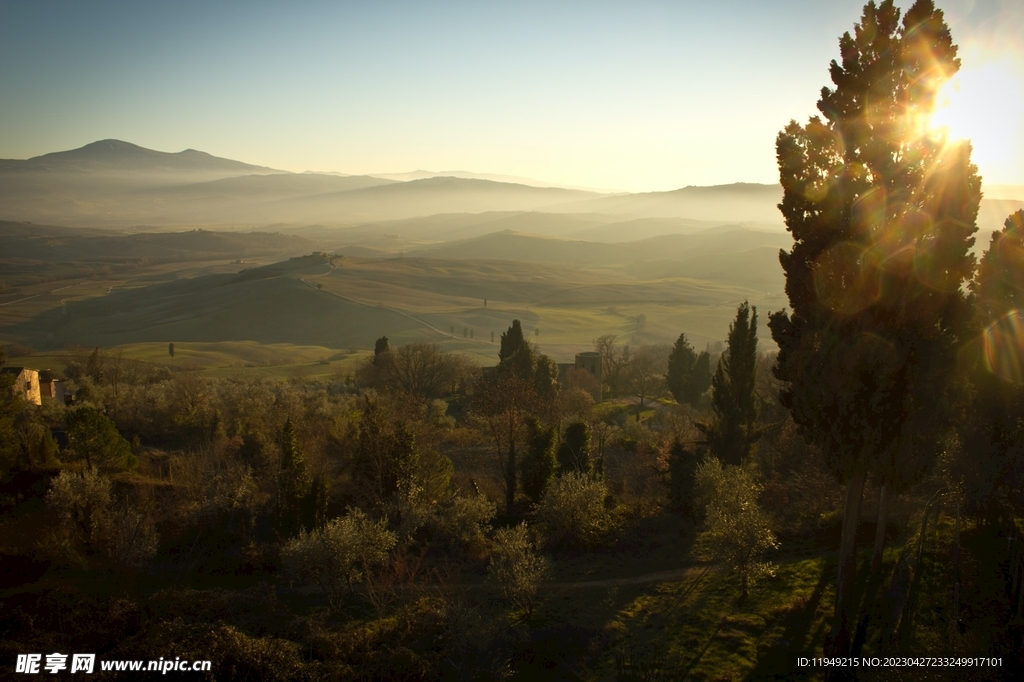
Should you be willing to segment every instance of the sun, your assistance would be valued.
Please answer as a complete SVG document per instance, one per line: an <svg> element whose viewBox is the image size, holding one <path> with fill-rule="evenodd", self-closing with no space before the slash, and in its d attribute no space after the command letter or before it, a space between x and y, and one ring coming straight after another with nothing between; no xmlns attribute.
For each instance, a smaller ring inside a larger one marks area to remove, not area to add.
<svg viewBox="0 0 1024 682"><path fill-rule="evenodd" d="M1021 174L1021 154L1024 149L1024 75L1015 60L1004 58L991 60L972 68L965 68L939 90L934 111L927 124L931 133L945 136L948 140L970 140L973 146L973 159L982 175L1012 176Z"/></svg>

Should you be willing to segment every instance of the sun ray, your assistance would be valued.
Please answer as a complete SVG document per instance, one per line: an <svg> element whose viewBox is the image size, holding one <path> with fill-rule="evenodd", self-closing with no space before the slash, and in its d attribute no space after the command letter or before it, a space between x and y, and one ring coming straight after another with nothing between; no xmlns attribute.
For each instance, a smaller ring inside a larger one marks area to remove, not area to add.
<svg viewBox="0 0 1024 682"><path fill-rule="evenodd" d="M941 88L936 99L935 110L928 120L929 133L951 140L971 140L974 160L983 170L1003 168L1020 163L1019 158L1024 146L1024 77L1019 66L1008 58L996 58L970 69L963 70Z"/></svg>

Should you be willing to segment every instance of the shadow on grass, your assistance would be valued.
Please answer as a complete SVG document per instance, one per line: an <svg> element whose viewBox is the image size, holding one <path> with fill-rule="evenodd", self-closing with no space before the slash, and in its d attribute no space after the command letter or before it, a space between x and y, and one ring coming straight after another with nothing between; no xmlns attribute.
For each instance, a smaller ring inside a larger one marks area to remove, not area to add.
<svg viewBox="0 0 1024 682"><path fill-rule="evenodd" d="M701 660L711 646L722 627L721 620L710 634L701 650L697 652L687 665L680 675L678 679L684 680L688 678L693 669Z"/></svg>
<svg viewBox="0 0 1024 682"><path fill-rule="evenodd" d="M581 679L573 669L578 660L585 655L589 645L601 633L592 629L566 625L548 628L531 633L531 640L518 647L513 660L515 671L511 680L535 681L558 680L572 681Z"/></svg>
<svg viewBox="0 0 1024 682"><path fill-rule="evenodd" d="M823 630L819 628L812 637L808 636L815 621L815 616L827 587L831 582L834 566L826 562L812 593L803 604L789 610L784 618L785 628L783 635L763 654L758 657L757 663L746 679L751 681L772 680L789 680L808 679L813 669L808 668L802 669L797 666L797 659L802 656L811 657L818 655L811 649L823 634Z"/></svg>
<svg viewBox="0 0 1024 682"><path fill-rule="evenodd" d="M891 574L892 564L884 564L875 574L871 573L870 560L858 567L858 574L855 586L856 594L860 594L859 611L862 615L855 631L851 647L851 656L861 656L864 652L864 645L868 639L869 625L873 631L878 631L885 619L885 612L886 604L881 600L879 595ZM876 641L878 632L874 632ZM877 645L872 650L877 650Z"/></svg>

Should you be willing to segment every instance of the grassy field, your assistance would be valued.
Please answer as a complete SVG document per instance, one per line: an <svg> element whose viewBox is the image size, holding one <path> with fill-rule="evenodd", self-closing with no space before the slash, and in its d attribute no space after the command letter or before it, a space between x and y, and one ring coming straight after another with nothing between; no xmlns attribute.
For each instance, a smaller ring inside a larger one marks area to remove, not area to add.
<svg viewBox="0 0 1024 682"><path fill-rule="evenodd" d="M210 376L270 377L274 378L346 376L351 374L371 352L333 349L320 346L304 346L292 344L262 344L251 341L201 343L175 343L175 355L173 359L168 355L168 345L163 343L149 343L127 344L106 349L109 354L120 353L122 357L165 366L174 370L197 369ZM67 351L56 351L9 357L8 364L64 372L67 363L74 359L74 353Z"/></svg>
<svg viewBox="0 0 1024 682"><path fill-rule="evenodd" d="M353 300L406 312L457 338L472 331L478 344L469 344L469 350L485 352L493 331L496 342L514 319L520 319L531 341L560 361L569 361L576 352L592 349L593 340L605 334L616 334L624 344L671 343L684 331L697 346L724 339L738 303L746 299L766 311L784 305L784 299L770 297L758 290L716 282L675 277L647 281L615 270L588 270L510 261L467 261L411 258L377 260L337 259L331 272L305 278L327 291ZM760 334L765 350L772 346L762 313Z"/></svg>
<svg viewBox="0 0 1024 682"><path fill-rule="evenodd" d="M625 344L672 343L683 331L697 348L724 338L738 304L745 299L762 308L760 337L765 351L772 346L765 324L768 310L781 306L784 300L753 288L725 282L673 276L646 280L638 273L612 269L587 269L510 261L413 258L375 259L335 258L329 263L309 257L265 265L214 261L149 266L126 277L112 276L29 285L6 293L0 304L0 342L27 345L41 352L61 350L73 345L108 348L151 344L165 348L167 343L185 344L247 343L285 348L322 347L327 358L343 351L372 349L374 341L385 334L393 345L415 342L440 343L445 349L467 353L483 364L494 363L501 334L518 318L532 342L560 362L571 361L576 352L591 349L595 338L614 333ZM299 351L291 361L275 360L275 364L300 365L309 359ZM227 346L226 356L238 357L238 346ZM223 366L245 365L247 360L232 360ZM281 350L267 351L278 358Z"/></svg>

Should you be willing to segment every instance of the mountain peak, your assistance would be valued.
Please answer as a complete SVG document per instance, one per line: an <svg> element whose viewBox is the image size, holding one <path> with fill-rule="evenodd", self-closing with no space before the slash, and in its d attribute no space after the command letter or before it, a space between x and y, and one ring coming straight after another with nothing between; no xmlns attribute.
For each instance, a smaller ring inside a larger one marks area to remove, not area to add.
<svg viewBox="0 0 1024 682"><path fill-rule="evenodd" d="M67 170L146 171L170 171L245 172L283 172L264 167L217 157L205 152L189 149L175 153L157 151L117 139L105 139L87 144L77 149L51 153L29 159L26 163L30 165Z"/></svg>

